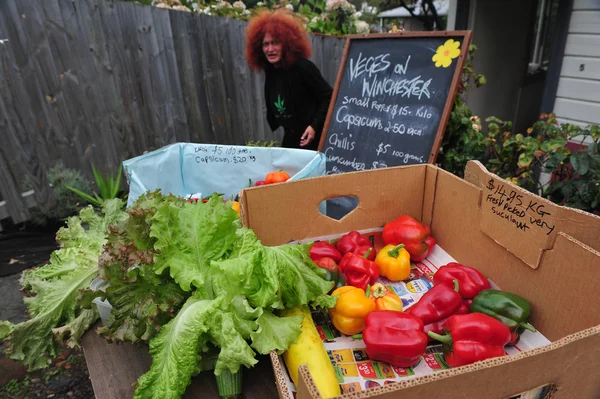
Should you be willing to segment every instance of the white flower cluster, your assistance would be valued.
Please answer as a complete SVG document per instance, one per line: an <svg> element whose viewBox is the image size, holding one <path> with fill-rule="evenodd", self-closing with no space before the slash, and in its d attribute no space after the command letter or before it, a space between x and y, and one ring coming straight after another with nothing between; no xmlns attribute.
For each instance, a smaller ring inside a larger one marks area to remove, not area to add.
<svg viewBox="0 0 600 399"><path fill-rule="evenodd" d="M360 20L355 20L354 23L358 34L365 34L370 33L370 28L368 23L364 21Z"/></svg>
<svg viewBox="0 0 600 399"><path fill-rule="evenodd" d="M327 0L326 5L326 11L329 12L339 9L341 9L345 12L349 14L354 14L356 10L355 6L347 1L348 0Z"/></svg>
<svg viewBox="0 0 600 399"><path fill-rule="evenodd" d="M173 9L183 11L191 12L191 10L187 7L183 5L177 0L155 0L153 3L154 6L158 8L162 8Z"/></svg>
<svg viewBox="0 0 600 399"><path fill-rule="evenodd" d="M294 11L294 8L292 4L288 4L284 7L289 10Z"/></svg>
<svg viewBox="0 0 600 399"><path fill-rule="evenodd" d="M242 1L238 0L239 1L235 1L232 6L234 7L232 8L236 8L244 10L246 9L246 6Z"/></svg>

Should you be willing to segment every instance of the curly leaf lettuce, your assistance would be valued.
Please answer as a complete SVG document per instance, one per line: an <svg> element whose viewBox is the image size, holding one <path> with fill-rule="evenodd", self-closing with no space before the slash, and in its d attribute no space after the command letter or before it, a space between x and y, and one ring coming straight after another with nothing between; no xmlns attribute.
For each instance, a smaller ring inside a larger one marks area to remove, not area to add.
<svg viewBox="0 0 600 399"><path fill-rule="evenodd" d="M175 318L165 325L157 336L150 340L150 353L152 357L152 365L150 370L139 378L138 385L134 395L134 399L176 399L182 396L190 382L193 375L200 371L198 364L198 354L207 344L209 337L206 333L212 326L211 322L214 315L219 313L220 300L204 299L197 294L188 299Z"/></svg>
<svg viewBox="0 0 600 399"><path fill-rule="evenodd" d="M243 366L251 367L257 363L255 349L260 353L266 354L272 350L285 349L299 337L302 317L278 317L259 308L252 308L242 296L235 296L231 301L222 296L215 299L208 299L197 290L186 302L175 318L163 327L158 335L150 340L150 352L153 362L150 370L138 380L138 387L135 392L134 399L176 399L182 396L190 382L192 376L203 370L209 369L215 361L214 373L219 376L225 369L235 373ZM247 342L252 338L252 346Z"/></svg>
<svg viewBox="0 0 600 399"><path fill-rule="evenodd" d="M61 327L51 329L56 340L56 341L71 348L78 348L80 339L83 335L99 318L99 314L97 308L94 307L90 309L82 309L78 317L69 323Z"/></svg>
<svg viewBox="0 0 600 399"><path fill-rule="evenodd" d="M157 240L154 247L157 252L155 257L156 271L158 275L168 268L172 278L177 282L184 291L190 291L194 287L202 287L211 261L219 259L228 251L236 239L236 231L239 226L239 220L235 211L218 196L214 195L207 203L191 204L187 203L181 208L165 204L159 207L153 218L150 235Z"/></svg>
<svg viewBox="0 0 600 399"><path fill-rule="evenodd" d="M128 210L129 217L117 226L112 226L108 241L99 260L100 276L110 284L104 293L97 293L108 300L112 307L108 323L99 329L99 333L110 340L136 342L141 340L146 341L156 335L162 326L172 319L190 294L183 291L169 276L166 272L161 275L156 274L154 268L155 251L152 247L149 234L150 230L146 223L156 211L150 204L161 204L158 200L142 199L141 203L150 208L143 209L136 202L133 209ZM136 244L143 243L142 248L138 248ZM93 293L84 299L93 298Z"/></svg>
<svg viewBox="0 0 600 399"><path fill-rule="evenodd" d="M10 335L14 328L13 324L7 321L0 321L0 339L3 339Z"/></svg>
<svg viewBox="0 0 600 399"><path fill-rule="evenodd" d="M242 227L238 232L238 238L229 256L219 261L212 262L211 272L213 289L216 293L235 292L246 296L251 306L278 309L286 308L308 303L325 294L332 288L333 283L325 280L325 271L314 264L308 254L308 248L304 245L290 244L271 247L262 245L252 230Z"/></svg>
<svg viewBox="0 0 600 399"><path fill-rule="evenodd" d="M287 350L291 344L296 341L301 331L301 323L304 316L279 317L271 313L264 313L257 322L259 327L255 332L251 334L252 342L252 346L258 353L266 355L273 350L282 351Z"/></svg>
<svg viewBox="0 0 600 399"><path fill-rule="evenodd" d="M101 248L105 241L104 234L108 225L124 218L125 214L121 209L123 202L116 199L106 202L102 210L103 214L96 214L90 206L82 210L79 217L69 218L66 228L61 228L57 234L57 238L62 248L53 253L50 264L24 273L21 280L25 288L36 295L25 299L31 319L15 325L6 339L8 346L6 352L11 359L18 360L32 370L46 367L59 350L53 339L53 329L70 324L71 334L77 337L83 335L81 329L88 329L90 317L82 316L81 309L77 302L80 290L89 288L91 282L98 274L97 264ZM74 322L80 315L85 322Z"/></svg>

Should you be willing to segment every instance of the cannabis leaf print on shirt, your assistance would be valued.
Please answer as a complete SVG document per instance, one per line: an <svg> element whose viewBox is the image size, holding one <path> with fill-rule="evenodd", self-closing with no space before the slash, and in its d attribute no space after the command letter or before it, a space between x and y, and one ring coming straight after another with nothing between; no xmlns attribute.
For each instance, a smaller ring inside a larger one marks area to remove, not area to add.
<svg viewBox="0 0 600 399"><path fill-rule="evenodd" d="M280 98L282 97L278 96L278 99L274 104L276 108L280 114L284 114L286 110L285 106L284 105L284 101Z"/></svg>

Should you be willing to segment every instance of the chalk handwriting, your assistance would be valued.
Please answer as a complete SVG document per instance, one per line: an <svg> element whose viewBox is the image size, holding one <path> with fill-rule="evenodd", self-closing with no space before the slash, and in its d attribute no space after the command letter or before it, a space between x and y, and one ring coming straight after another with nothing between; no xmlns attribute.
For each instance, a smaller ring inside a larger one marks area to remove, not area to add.
<svg viewBox="0 0 600 399"><path fill-rule="evenodd" d="M431 95L428 88L433 79L423 80L420 75L412 79L406 79L398 80L386 77L381 80L377 74L371 79L363 79L362 97L372 97L381 95L398 96L409 98L414 97L420 99L424 96L429 99Z"/></svg>
<svg viewBox="0 0 600 399"><path fill-rule="evenodd" d="M391 62L387 61L387 57L389 57L389 53L379 55L375 57L364 57L361 52L358 56L358 60L350 59L350 81L353 81L365 73L370 77L374 74L387 70L391 64Z"/></svg>

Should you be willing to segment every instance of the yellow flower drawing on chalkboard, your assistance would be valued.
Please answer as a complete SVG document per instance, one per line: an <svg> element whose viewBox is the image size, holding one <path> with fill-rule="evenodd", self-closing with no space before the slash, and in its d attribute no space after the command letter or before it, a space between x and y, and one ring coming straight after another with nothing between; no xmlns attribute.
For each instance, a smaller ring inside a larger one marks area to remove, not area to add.
<svg viewBox="0 0 600 399"><path fill-rule="evenodd" d="M460 42L449 39L442 45L437 48L436 53L432 58L435 63L435 67L442 67L446 68L451 65L452 59L457 58L460 54Z"/></svg>

